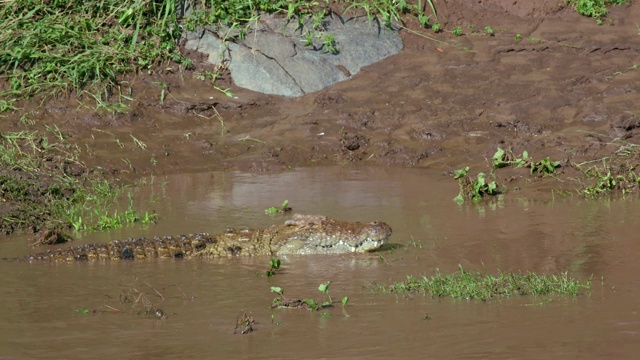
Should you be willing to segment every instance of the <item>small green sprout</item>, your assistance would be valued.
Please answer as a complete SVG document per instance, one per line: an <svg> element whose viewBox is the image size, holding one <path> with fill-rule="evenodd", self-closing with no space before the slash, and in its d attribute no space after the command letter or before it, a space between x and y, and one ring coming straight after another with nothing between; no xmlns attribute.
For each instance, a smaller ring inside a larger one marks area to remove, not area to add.
<svg viewBox="0 0 640 360"><path fill-rule="evenodd" d="M270 270L269 268L266 272L266 276L269 277L275 276L276 272L281 266L281 260L277 258L271 258L269 261Z"/></svg>
<svg viewBox="0 0 640 360"><path fill-rule="evenodd" d="M265 213L269 215L273 216L279 213L283 213L288 212L292 210L288 205L289 204L288 200L284 200L282 204L278 207L272 207L265 209Z"/></svg>
<svg viewBox="0 0 640 360"><path fill-rule="evenodd" d="M323 302L322 306L325 307L331 306L332 304L332 299L329 293L329 287L331 283L331 281L328 282L324 283L323 283L319 285L318 290L323 293L327 296L327 301Z"/></svg>

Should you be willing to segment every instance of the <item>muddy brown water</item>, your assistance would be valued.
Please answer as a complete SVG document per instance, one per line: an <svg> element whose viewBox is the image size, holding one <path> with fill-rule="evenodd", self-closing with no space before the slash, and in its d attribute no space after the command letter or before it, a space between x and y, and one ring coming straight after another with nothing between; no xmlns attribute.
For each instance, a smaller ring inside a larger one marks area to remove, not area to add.
<svg viewBox="0 0 640 360"><path fill-rule="evenodd" d="M272 278L263 277L269 258L49 264L0 262L3 284L0 304L0 359L59 358L291 358L636 358L640 350L640 262L639 222L640 204L636 199L588 201L577 198L551 196L548 192L509 193L501 199L475 205L457 206L452 200L458 187L450 178L423 170L314 168L261 176L241 172L209 173L156 178L162 196L156 207L162 216L161 224L145 229L130 229L88 236L77 242L144 235L176 234L195 231L220 231L229 226L262 226L283 220L263 215L264 208L288 199L295 211L326 214L343 220L384 220L393 226L392 246L372 254L336 256L286 256L280 273ZM552 274L567 271L572 276L583 280L593 276L593 290L578 296L512 297L487 302L368 294L362 285L402 280L407 275L431 275L437 267L443 272L455 271L460 263L466 269L495 273L498 269ZM322 298L316 286L331 280L330 292L336 301L347 295L350 299L344 312L339 305L327 311L332 317L304 310L270 310L270 286L280 286L290 298ZM169 316L162 320L140 314L129 304L120 303L121 294L137 288ZM252 313L256 322L253 334L233 335L237 314L242 310ZM24 242L0 242L2 256L18 256L32 251ZM108 310L107 305L122 310L82 314L81 309ZM149 286L165 295L160 300Z"/></svg>

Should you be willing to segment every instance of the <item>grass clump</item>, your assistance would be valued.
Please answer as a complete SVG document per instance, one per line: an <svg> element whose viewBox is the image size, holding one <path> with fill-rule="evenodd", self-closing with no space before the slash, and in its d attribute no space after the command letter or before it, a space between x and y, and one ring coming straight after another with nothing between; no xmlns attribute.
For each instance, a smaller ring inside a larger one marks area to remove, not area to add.
<svg viewBox="0 0 640 360"><path fill-rule="evenodd" d="M594 198L614 192L619 192L625 195L630 193L640 188L640 175L635 170L638 165L626 163L611 164L603 159L601 165L593 165L587 167L576 165L583 173L586 179L584 181L579 179L580 187L577 191L580 195L590 198Z"/></svg>
<svg viewBox="0 0 640 360"><path fill-rule="evenodd" d="M369 286L368 290L375 293L399 293L410 294L415 293L437 297L444 297L468 299L477 299L483 301L501 297L508 297L518 295L522 296L531 295L535 296L556 294L576 296L582 290L590 289L591 281L582 282L568 277L567 272L556 275L541 275L530 272L526 274L515 274L511 272L500 272L495 276L487 274L468 272L459 265L459 271L448 275L441 274L438 269L432 277L422 276L421 280L408 275L406 280L388 285L377 285Z"/></svg>
<svg viewBox="0 0 640 360"><path fill-rule="evenodd" d="M580 163L571 163L571 166L580 171L581 176L573 180L578 183L577 192L581 195L588 198L595 198L617 193L624 195L640 190L640 172L638 172L638 165L640 162L640 145L632 143L620 138L615 138L604 144L610 146L616 146L617 148L611 155L602 158Z"/></svg>
<svg viewBox="0 0 640 360"><path fill-rule="evenodd" d="M66 142L63 134L55 127L44 131L0 133L0 232L6 235L18 230L31 229L37 232L44 228L53 229L107 229L119 227L126 223L154 221L156 215L150 214L140 215L133 207L133 200L129 198L129 208L121 214L110 209L115 208L123 192L123 188L115 185L99 173L88 168L79 158L80 152L79 148Z"/></svg>
<svg viewBox="0 0 640 360"><path fill-rule="evenodd" d="M177 44L181 31L176 22L176 1L141 1L123 2L112 0L93 1L45 0L22 0L18 1L5 1L0 4L0 16L3 20L0 25L0 75L5 79L5 87L0 97L28 98L35 95L51 96L89 88L92 94L100 100L109 97L118 86L118 76L132 71L149 69L165 60L188 64L178 51Z"/></svg>
<svg viewBox="0 0 640 360"><path fill-rule="evenodd" d="M629 2L628 0L567 0L567 4L574 6L575 10L580 14L585 16L597 18L603 17L607 15L609 10L608 10L607 6L613 5L616 6L623 5Z"/></svg>

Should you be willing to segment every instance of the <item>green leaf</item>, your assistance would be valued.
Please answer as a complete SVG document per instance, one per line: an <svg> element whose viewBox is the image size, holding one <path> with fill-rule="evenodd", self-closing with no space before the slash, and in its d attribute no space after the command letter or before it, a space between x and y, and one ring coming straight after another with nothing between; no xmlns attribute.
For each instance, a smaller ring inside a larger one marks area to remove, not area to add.
<svg viewBox="0 0 640 360"><path fill-rule="evenodd" d="M467 175L467 174L470 170L470 168L471 167L467 166L461 169L455 170L454 171L454 179L456 180L463 177Z"/></svg>
<svg viewBox="0 0 640 360"><path fill-rule="evenodd" d="M487 193L490 194L494 194L497 188L497 185L495 181L492 181L492 182L488 184L488 189Z"/></svg>
<svg viewBox="0 0 640 360"><path fill-rule="evenodd" d="M319 285L318 290L326 294L328 291L329 287L331 283L331 281L330 281L326 283L324 283Z"/></svg>
<svg viewBox="0 0 640 360"><path fill-rule="evenodd" d="M310 308L310 310L314 310L314 311L319 309L319 307L317 303L314 299L302 299L302 302L308 304Z"/></svg>
<svg viewBox="0 0 640 360"><path fill-rule="evenodd" d="M278 208L274 207L270 207L270 208L265 209L265 213L270 215L278 213Z"/></svg>
<svg viewBox="0 0 640 360"><path fill-rule="evenodd" d="M86 308L76 308L78 309L74 309L74 311L78 312L84 315L86 315L90 314L90 310Z"/></svg>
<svg viewBox="0 0 640 360"><path fill-rule="evenodd" d="M270 267L273 269L279 269L281 265L281 260L277 258L271 258L269 262Z"/></svg>
<svg viewBox="0 0 640 360"><path fill-rule="evenodd" d="M270 291L276 293L280 295L283 295L284 291L281 287L273 286L270 289Z"/></svg>
<svg viewBox="0 0 640 360"><path fill-rule="evenodd" d="M508 163L504 161L505 156L505 152L503 149L499 148L496 151L493 156L493 160L494 168L500 168L504 167L508 165Z"/></svg>

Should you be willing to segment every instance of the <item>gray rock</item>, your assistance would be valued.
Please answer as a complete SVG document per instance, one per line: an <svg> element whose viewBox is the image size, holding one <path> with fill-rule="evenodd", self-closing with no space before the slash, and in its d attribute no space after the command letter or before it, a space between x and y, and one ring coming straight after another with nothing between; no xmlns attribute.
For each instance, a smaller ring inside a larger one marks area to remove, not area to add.
<svg viewBox="0 0 640 360"><path fill-rule="evenodd" d="M227 65L237 86L264 93L293 97L300 96L322 89L359 72L361 68L398 53L402 48L402 42L397 33L382 26L376 21L369 21L365 18L349 18L345 19L335 16L326 19L323 23L326 32L334 36L339 50L337 54L328 53L317 38L313 40L313 46L305 46L304 31L298 28L297 23L288 22L283 18L263 15L258 23L250 29L245 38L237 43L221 40L225 31L210 29L201 29L197 32L189 32L185 34L185 48L208 54L209 63ZM313 26L306 22L303 27L309 29Z"/></svg>

